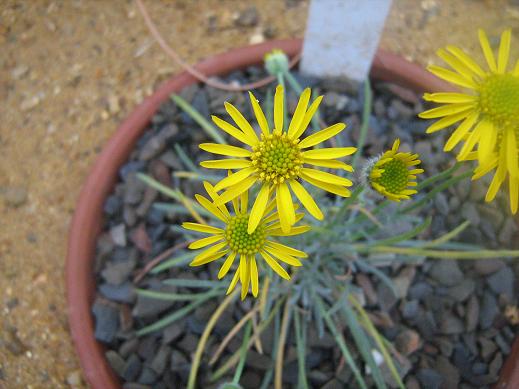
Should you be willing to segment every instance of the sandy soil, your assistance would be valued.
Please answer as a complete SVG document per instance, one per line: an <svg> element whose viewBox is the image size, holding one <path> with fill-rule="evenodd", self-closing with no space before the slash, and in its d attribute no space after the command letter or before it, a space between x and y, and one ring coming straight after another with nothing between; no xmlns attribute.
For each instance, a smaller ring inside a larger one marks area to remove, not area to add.
<svg viewBox="0 0 519 389"><path fill-rule="evenodd" d="M164 79L179 70L153 41L132 1L21 1L3 0L0 5L0 232L0 322L0 388L85 388L68 332L63 279L67 231L81 185L95 157L123 117ZM185 59L191 62L259 38L263 32L277 37L303 37L308 5L306 1L291 0L217 1L166 1L144 0L163 35ZM435 48L454 42L476 53L476 27L485 27L495 41L504 26L519 26L519 2L468 0L394 0L381 45L423 64L433 61ZM235 12L255 4L259 17L258 25L250 27L236 27L234 21Z"/></svg>

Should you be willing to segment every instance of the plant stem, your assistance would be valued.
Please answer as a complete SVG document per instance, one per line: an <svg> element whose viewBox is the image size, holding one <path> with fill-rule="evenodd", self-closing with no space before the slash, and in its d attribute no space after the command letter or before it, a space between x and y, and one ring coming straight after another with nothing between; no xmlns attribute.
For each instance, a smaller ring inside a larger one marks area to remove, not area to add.
<svg viewBox="0 0 519 389"><path fill-rule="evenodd" d="M362 124L360 130L359 137L357 145L357 150L353 158L352 167L356 168L359 159L362 154L369 127L369 121L371 113L372 107L372 93L369 78L364 82L364 103L362 117Z"/></svg>
<svg viewBox="0 0 519 389"><path fill-rule="evenodd" d="M290 321L290 303L288 299L287 299L283 313L283 316L281 326L280 337L279 341L276 355L275 376L274 385L275 383L275 389L282 389L282 378L284 358L284 350L286 343L286 339L289 325Z"/></svg>
<svg viewBox="0 0 519 389"><path fill-rule="evenodd" d="M239 290L235 289L236 290L225 298L209 320L199 341L196 349L191 368L188 380L187 389L195 389L197 374L201 359L204 349L206 343L213 328L224 311L231 302L235 299L238 294Z"/></svg>
<svg viewBox="0 0 519 389"><path fill-rule="evenodd" d="M240 360L237 367L235 371L234 377L232 382L235 384L239 384L239 381L241 377L243 370L247 354L248 348L247 346L249 341L252 327L252 321L249 320L247 325L245 329L245 333L240 351Z"/></svg>

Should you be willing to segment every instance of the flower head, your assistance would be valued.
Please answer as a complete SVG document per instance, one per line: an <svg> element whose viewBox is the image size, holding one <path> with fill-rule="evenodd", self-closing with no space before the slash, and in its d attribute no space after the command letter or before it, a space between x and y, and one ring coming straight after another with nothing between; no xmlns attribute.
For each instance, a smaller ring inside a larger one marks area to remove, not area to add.
<svg viewBox="0 0 519 389"><path fill-rule="evenodd" d="M346 197L350 196L350 191L346 188L353 184L349 179L313 168L305 165L344 170L352 173L353 167L335 159L353 154L357 149L352 147L309 149L340 133L346 126L340 122L304 138L300 139L308 126L322 99L321 95L308 106L311 93L309 88L305 89L301 95L288 129L284 131L284 103L283 88L279 85L276 89L274 100L274 128L270 129L264 113L254 95L250 93L250 101L261 131L259 137L252 126L232 104L225 103L226 110L239 128L213 115L213 120L218 127L244 144L244 148L227 145L209 143L201 144L200 149L233 158L205 161L200 165L207 168L238 170L237 172L225 178L214 187L218 191L225 190L216 201L216 205L221 205L235 198L256 184L260 186L259 193L252 207L248 225L248 232L252 233L257 227L272 195L275 196L282 230L287 233L296 220L291 191L312 216L319 220L323 220L323 214L311 196L299 181L304 180L315 186L335 194Z"/></svg>
<svg viewBox="0 0 519 389"><path fill-rule="evenodd" d="M197 202L222 223L222 228L199 223L185 222L182 226L186 229L210 235L193 242L189 245L190 249L205 249L195 257L189 266L199 266L225 258L218 274L219 279L223 278L230 270L236 260L238 264L226 294L232 292L239 280L241 284L241 296L243 300L246 296L250 285L253 295L257 298L259 291L259 275L258 264L256 260L259 255L278 275L285 279L290 279L289 275L279 262L294 266L301 266L300 258L308 257L304 252L279 243L271 239L276 237L301 234L309 230L309 226L296 226L288 233L284 233L281 229L278 212L274 211L275 203L271 202L266 208L256 229L251 233L247 232L250 215L248 208L248 192L241 193L240 198L232 200L233 208L232 214L225 204L216 205L215 201L218 196L213 186L204 181L204 186L211 199L205 197L201 195L195 195ZM297 222L303 217L302 212L295 215Z"/></svg>
<svg viewBox="0 0 519 389"><path fill-rule="evenodd" d="M497 59L495 58L484 30L479 30L479 40L489 70L484 69L459 48L452 46L439 50L438 55L454 70L449 70L436 66L430 66L428 70L439 77L465 89L465 93L426 93L423 99L444 105L424 112L418 116L427 119L442 118L429 127L427 132L431 133L445 128L456 123L461 122L445 144L445 151L450 151L461 142L463 143L457 160L477 160L478 164L473 179L477 179L494 170L495 174L487 192L486 201L492 201L508 175L509 182L510 204L513 213L517 212L519 201L519 176L518 153L519 119L519 64L516 64L513 70L507 71L510 49L511 29L502 32Z"/></svg>
<svg viewBox="0 0 519 389"><path fill-rule="evenodd" d="M270 75L276 76L278 74L283 73L289 70L289 61L287 56L282 50L278 49L274 49L266 54L264 58L265 63L265 67L267 71Z"/></svg>
<svg viewBox="0 0 519 389"><path fill-rule="evenodd" d="M396 139L391 150L387 151L379 157L374 159L367 167L365 173L366 179L372 188L389 199L397 202L410 199L410 196L418 192L410 188L416 186L416 175L424 172L424 170L415 167L422 162L418 158L418 154L413 154L406 152L399 152L400 140Z"/></svg>

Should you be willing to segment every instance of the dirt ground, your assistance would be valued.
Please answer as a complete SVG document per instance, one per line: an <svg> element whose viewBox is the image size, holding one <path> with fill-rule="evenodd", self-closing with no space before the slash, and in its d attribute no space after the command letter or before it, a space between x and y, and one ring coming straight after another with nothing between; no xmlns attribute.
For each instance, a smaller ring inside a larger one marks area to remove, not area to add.
<svg viewBox="0 0 519 389"><path fill-rule="evenodd" d="M0 4L0 206L0 388L85 388L68 331L64 291L63 273L68 227L82 183L96 156L122 119L163 80L179 70L151 38L133 1L117 0L22 1L2 0ZM192 63L204 57L271 36L278 38L303 37L308 3L300 0L206 1L174 1L143 0L160 31L181 56ZM496 44L498 35L505 26L514 27L515 39L519 39L519 1L445 0L395 0L380 45L422 64L434 61L434 50L448 43L460 45L473 53L478 52L476 27L485 27ZM247 27L237 26L234 20L236 13L254 5L258 15L257 24Z"/></svg>

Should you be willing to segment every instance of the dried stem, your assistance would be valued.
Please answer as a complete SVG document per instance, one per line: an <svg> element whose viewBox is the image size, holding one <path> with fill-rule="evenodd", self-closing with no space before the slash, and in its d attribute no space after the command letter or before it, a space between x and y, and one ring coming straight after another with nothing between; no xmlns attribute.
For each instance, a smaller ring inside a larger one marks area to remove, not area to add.
<svg viewBox="0 0 519 389"><path fill-rule="evenodd" d="M170 248L166 250L156 257L147 263L143 269L138 272L133 281L136 284L140 282L149 271L159 263L171 255L177 250L185 248L190 242L181 242Z"/></svg>
<svg viewBox="0 0 519 389"><path fill-rule="evenodd" d="M266 85L276 80L276 77L270 76L259 80L255 82L242 85L234 85L227 83L225 83L209 78L187 63L182 59L174 49L169 46L158 30L148 13L146 8L141 0L136 0L136 3L143 18L150 32L165 53L178 65L198 80L212 87L223 90L237 92L252 90ZM297 64L300 59L300 54L296 54L291 60L288 67L291 68Z"/></svg>

